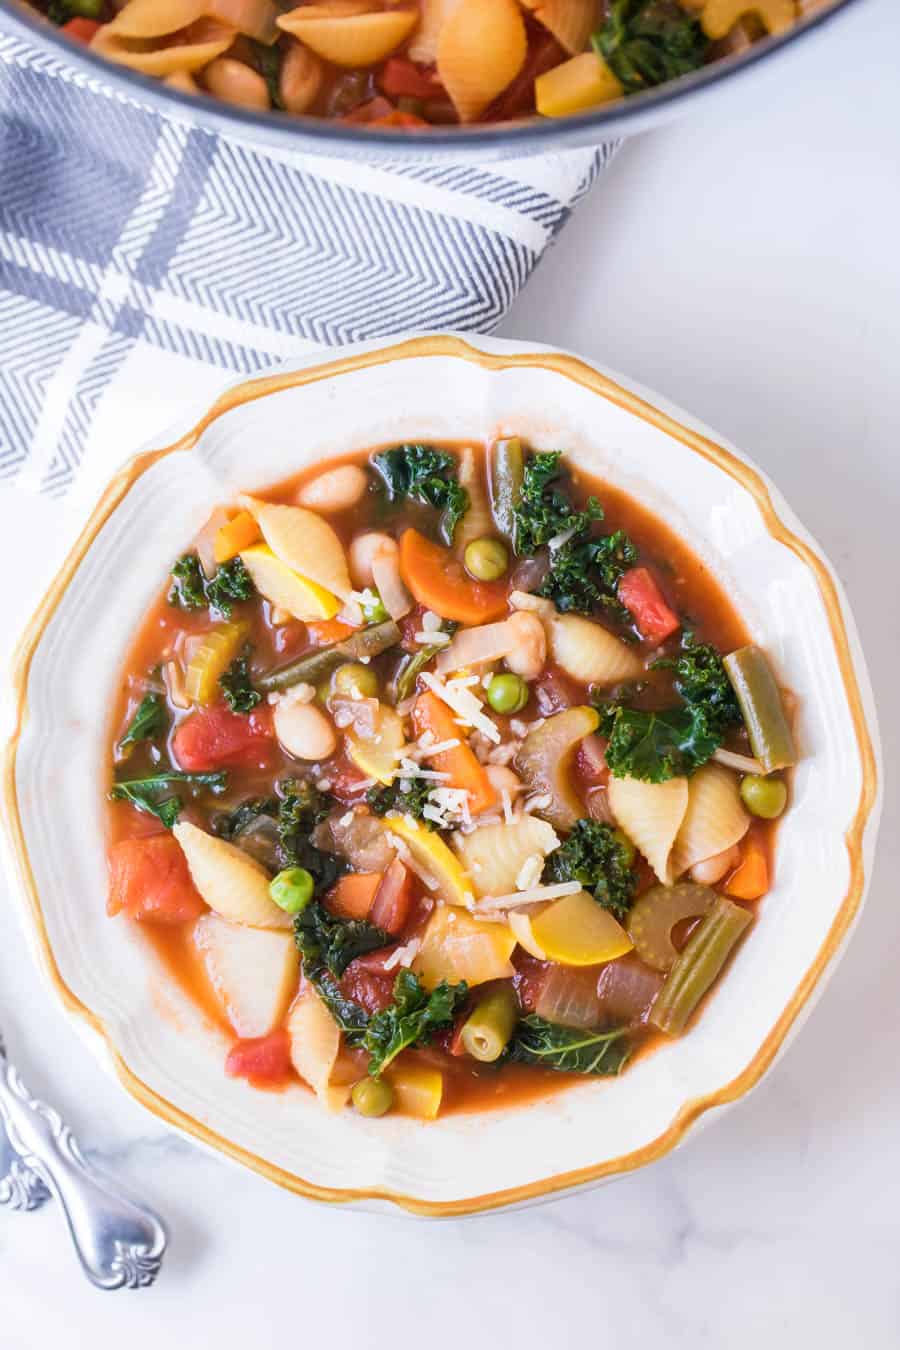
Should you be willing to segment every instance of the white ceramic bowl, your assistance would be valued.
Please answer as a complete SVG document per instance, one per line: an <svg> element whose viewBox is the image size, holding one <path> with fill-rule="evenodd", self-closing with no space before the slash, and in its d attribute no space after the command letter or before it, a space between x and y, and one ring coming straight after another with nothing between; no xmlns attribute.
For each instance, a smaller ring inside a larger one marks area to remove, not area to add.
<svg viewBox="0 0 900 1350"><path fill-rule="evenodd" d="M331 1201L394 1202L422 1215L478 1212L608 1178L663 1156L709 1110L737 1100L760 1079L822 987L861 904L878 814L877 730L864 664L846 603L828 565L773 487L739 453L716 442L690 419L575 357L518 343L429 336L354 347L323 363L314 360L229 390L196 426L167 447L137 456L108 487L22 642L16 674L20 721L5 764L6 813L16 877L30 935L59 997L131 1095L165 1121L301 1194ZM684 535L733 595L755 638L771 653L782 680L799 695L800 762L791 807L779 833L776 883L734 965L690 1034L640 1061L619 1080L590 1081L527 1107L421 1122L325 1115L307 1091L262 1094L223 1073L224 1042L168 977L138 930L106 918L102 785L112 693L131 634L177 556L216 503L238 488L255 490L311 462L351 448L409 439L487 438L515 432L539 448L563 448L575 461L635 494Z"/></svg>

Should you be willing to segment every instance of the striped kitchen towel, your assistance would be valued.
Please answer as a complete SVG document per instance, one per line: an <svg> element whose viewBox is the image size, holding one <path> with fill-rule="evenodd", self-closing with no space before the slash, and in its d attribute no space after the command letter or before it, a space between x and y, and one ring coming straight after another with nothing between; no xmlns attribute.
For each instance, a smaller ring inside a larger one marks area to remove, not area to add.
<svg viewBox="0 0 900 1350"><path fill-rule="evenodd" d="M173 420L182 402L209 388L209 378L252 373L320 344L330 346L411 329L490 331L501 321L546 249L614 151L613 146L481 166L400 161L376 165L254 149L155 112L0 30L0 480L59 497L70 488L86 455L117 437L129 451Z"/></svg>

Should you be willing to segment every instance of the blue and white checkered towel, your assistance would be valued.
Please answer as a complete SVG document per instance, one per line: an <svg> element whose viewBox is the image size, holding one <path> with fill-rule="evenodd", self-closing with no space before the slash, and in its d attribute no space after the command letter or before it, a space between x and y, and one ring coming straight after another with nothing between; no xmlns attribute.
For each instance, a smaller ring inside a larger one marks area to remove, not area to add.
<svg viewBox="0 0 900 1350"><path fill-rule="evenodd" d="M125 452L164 427L213 372L251 373L318 344L333 345L413 329L490 331L501 321L546 249L612 154L613 146L489 165L401 162L378 165L252 149L143 107L11 35L0 34L0 480L57 496L67 491L87 453L118 438Z"/></svg>

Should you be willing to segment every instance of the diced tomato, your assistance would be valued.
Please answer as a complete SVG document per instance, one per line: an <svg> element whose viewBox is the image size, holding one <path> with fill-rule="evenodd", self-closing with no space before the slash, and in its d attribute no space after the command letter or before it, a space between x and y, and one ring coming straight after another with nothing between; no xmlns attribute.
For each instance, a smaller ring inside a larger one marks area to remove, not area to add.
<svg viewBox="0 0 900 1350"><path fill-rule="evenodd" d="M370 913L373 901L382 883L382 877L378 872L370 873L349 873L339 878L335 885L325 898L325 907L333 914L346 919L367 919Z"/></svg>
<svg viewBox="0 0 900 1350"><path fill-rule="evenodd" d="M235 765L267 767L273 736L271 712L267 705L261 705L247 715L232 712L226 705L198 709L180 724L173 739L173 754L180 768L193 772L208 771Z"/></svg>
<svg viewBox="0 0 900 1350"><path fill-rule="evenodd" d="M432 69L422 69L410 60L398 57L391 57L386 63L377 81L384 94L391 98L408 97L425 100L437 97L444 97L446 91Z"/></svg>
<svg viewBox="0 0 900 1350"><path fill-rule="evenodd" d="M176 839L167 832L144 837L124 839L111 846L108 854L109 888L107 911L111 916L122 912L135 921L165 924L173 924L195 919L207 909L193 884L184 855Z"/></svg>
<svg viewBox="0 0 900 1350"><path fill-rule="evenodd" d="M579 746L575 758L575 771L584 787L598 786L606 783L609 777L609 771L605 757L606 742L595 733L584 738Z"/></svg>
<svg viewBox="0 0 900 1350"><path fill-rule="evenodd" d="M367 789L365 785L372 782L371 778L366 778L362 770L344 755L339 753L328 765L327 776L331 786L329 790L334 797L343 804L352 805L361 801Z"/></svg>
<svg viewBox="0 0 900 1350"><path fill-rule="evenodd" d="M70 20L61 26L61 31L74 41L84 45L89 45L94 36L101 26L99 22L83 17L77 17Z"/></svg>
<svg viewBox="0 0 900 1350"><path fill-rule="evenodd" d="M229 1051L225 1065L226 1072L229 1076L247 1078L250 1082L271 1086L286 1082L292 1074L292 1066L290 1056L290 1040L286 1030L279 1029L262 1037L237 1040Z"/></svg>
<svg viewBox="0 0 900 1350"><path fill-rule="evenodd" d="M656 580L646 567L636 567L624 572L618 584L618 599L631 613L642 637L655 643L662 642L680 627L680 621L665 599Z"/></svg>
<svg viewBox="0 0 900 1350"><path fill-rule="evenodd" d="M582 702L582 696L575 693L573 687L566 677L555 671L545 670L532 686L539 714L544 718Z"/></svg>
<svg viewBox="0 0 900 1350"><path fill-rule="evenodd" d="M390 865L382 878L368 915L369 922L394 936L399 936L408 921L413 901L413 886L411 874L398 857Z"/></svg>
<svg viewBox="0 0 900 1350"><path fill-rule="evenodd" d="M534 82L538 77L566 60L567 54L564 48L544 30L533 30L526 60L516 77L484 114L484 121L503 121L533 113L535 108Z"/></svg>
<svg viewBox="0 0 900 1350"><path fill-rule="evenodd" d="M393 1000L393 988L397 971L385 971L383 963L397 947L391 946L358 958L348 965L339 983L342 994L360 1005L370 1015L389 1006Z"/></svg>
<svg viewBox="0 0 900 1350"><path fill-rule="evenodd" d="M345 123L356 124L365 124L374 122L396 110L385 97L377 96L346 113L340 120Z"/></svg>

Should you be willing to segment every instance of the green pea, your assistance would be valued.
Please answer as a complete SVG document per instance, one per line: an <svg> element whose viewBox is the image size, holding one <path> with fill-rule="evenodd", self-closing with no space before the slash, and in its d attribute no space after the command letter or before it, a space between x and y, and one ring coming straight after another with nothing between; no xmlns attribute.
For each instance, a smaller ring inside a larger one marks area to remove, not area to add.
<svg viewBox="0 0 900 1350"><path fill-rule="evenodd" d="M753 774L744 776L740 786L740 795L745 805L752 815L765 819L775 819L781 815L785 808L787 800L787 789L785 784L780 778L769 778Z"/></svg>
<svg viewBox="0 0 900 1350"><path fill-rule="evenodd" d="M279 872L269 883L269 894L274 903L289 914L297 914L305 909L313 897L314 883L311 874L305 869L298 867L292 867Z"/></svg>
<svg viewBox="0 0 900 1350"><path fill-rule="evenodd" d="M513 714L521 710L528 701L529 691L525 681L515 674L502 674L493 676L487 689L487 701L494 711L501 714Z"/></svg>
<svg viewBox="0 0 900 1350"><path fill-rule="evenodd" d="M391 618L385 607L377 590L369 587L368 595L374 598L363 600L361 604L362 613L367 624L383 623Z"/></svg>
<svg viewBox="0 0 900 1350"><path fill-rule="evenodd" d="M504 544L498 540L489 538L480 538L469 543L465 549L464 560L466 570L478 581L495 581L506 573L508 566L508 553Z"/></svg>
<svg viewBox="0 0 900 1350"><path fill-rule="evenodd" d="M619 844L623 854L623 860L626 867L630 869L634 866L636 855L636 849L634 844L622 830L617 828L613 832L613 836Z"/></svg>
<svg viewBox="0 0 900 1350"><path fill-rule="evenodd" d="M352 1104L360 1115L367 1117L381 1117L393 1106L394 1094L390 1084L382 1078L367 1077L354 1084L351 1093Z"/></svg>
<svg viewBox="0 0 900 1350"><path fill-rule="evenodd" d="M355 689L364 697L377 697L379 692L379 684L376 672L362 663L352 662L340 666L334 673L332 680L332 692L346 696L352 696Z"/></svg>

